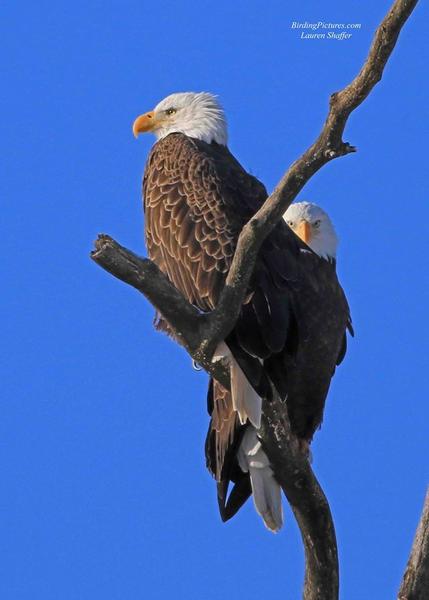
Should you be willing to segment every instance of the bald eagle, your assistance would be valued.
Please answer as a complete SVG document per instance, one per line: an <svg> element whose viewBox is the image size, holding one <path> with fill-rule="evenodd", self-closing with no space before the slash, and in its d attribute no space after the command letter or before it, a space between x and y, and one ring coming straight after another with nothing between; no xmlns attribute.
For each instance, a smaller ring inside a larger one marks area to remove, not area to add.
<svg viewBox="0 0 429 600"><path fill-rule="evenodd" d="M238 320L233 330L217 348L213 360L225 360L230 365L231 391L227 391L217 381L209 381L208 408L211 418L206 444L206 463L217 482L220 515L224 521L232 517L252 493L256 509L269 529L278 532L283 521L280 489L257 435L260 426L263 399L271 399L274 388L284 402L295 434L306 444L310 443L314 433L322 421L324 404L334 370L345 354L347 329L350 325L349 307L335 272L336 237L327 215L312 204L291 205L285 216L263 243ZM149 256L187 300L202 311L211 311L216 305L232 260L241 229L267 199L267 192L262 183L244 170L227 148L227 129L224 111L211 93L174 93L161 101L153 110L138 117L133 124L133 133L153 132L157 138L148 158L143 179L146 243ZM158 314L155 326L171 334L168 323ZM228 487L231 482L235 485L228 497Z"/></svg>

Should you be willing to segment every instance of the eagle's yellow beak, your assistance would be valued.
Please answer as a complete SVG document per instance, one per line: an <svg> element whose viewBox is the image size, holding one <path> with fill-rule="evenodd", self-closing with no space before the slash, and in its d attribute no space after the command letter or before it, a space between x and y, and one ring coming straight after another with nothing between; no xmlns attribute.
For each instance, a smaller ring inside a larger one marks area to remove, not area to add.
<svg viewBox="0 0 429 600"><path fill-rule="evenodd" d="M302 220L299 224L296 230L296 234L308 245L311 237L311 228L310 224L306 221Z"/></svg>
<svg viewBox="0 0 429 600"><path fill-rule="evenodd" d="M133 133L135 138L141 133L152 131L155 129L158 123L157 122L154 111L150 111L137 117L133 124Z"/></svg>

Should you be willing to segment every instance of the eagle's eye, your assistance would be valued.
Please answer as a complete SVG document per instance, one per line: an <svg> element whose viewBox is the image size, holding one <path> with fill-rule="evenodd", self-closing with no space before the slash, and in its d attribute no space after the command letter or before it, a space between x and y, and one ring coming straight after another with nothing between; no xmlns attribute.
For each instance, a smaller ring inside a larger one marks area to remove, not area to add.
<svg viewBox="0 0 429 600"><path fill-rule="evenodd" d="M293 228L294 224L294 222L290 220L288 221L287 222L288 226L292 228Z"/></svg>
<svg viewBox="0 0 429 600"><path fill-rule="evenodd" d="M165 110L165 114L168 116L170 116L176 113L177 111L177 110L173 108L168 108L170 109Z"/></svg>
<svg viewBox="0 0 429 600"><path fill-rule="evenodd" d="M313 222L313 227L318 228L320 226L321 222L321 220L317 220Z"/></svg>

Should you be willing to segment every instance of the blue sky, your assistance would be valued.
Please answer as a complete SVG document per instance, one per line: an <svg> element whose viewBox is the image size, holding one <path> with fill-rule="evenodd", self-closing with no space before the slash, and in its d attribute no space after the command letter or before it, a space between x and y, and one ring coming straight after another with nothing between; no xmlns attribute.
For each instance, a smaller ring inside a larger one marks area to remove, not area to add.
<svg viewBox="0 0 429 600"><path fill-rule="evenodd" d="M144 298L100 269L88 259L94 237L104 231L139 253L144 253L140 179L152 138L132 139L132 119L172 91L207 90L219 94L229 119L230 147L245 167L272 189L288 165L314 140L325 117L330 93L347 84L361 66L374 31L390 4L310 0L233 2L80 2L14 2L2 7L2 70L5 83L1 99L3 288L1 298L3 316L2 405L0 422L1 516L1 559L0 596L8 600L121 600L179 598L194 600L241 596L298 599L303 577L303 556L299 533L288 508L284 530L276 537L265 531L250 502L229 524L222 524L217 514L214 484L205 470L203 446L207 423L205 408L206 375L192 371L190 357L151 327L153 310ZM427 139L423 132L428 116L426 16L421 5L407 24L381 83L350 119L345 136L360 152L329 164L310 181L299 198L318 202L330 212L340 236L339 273L352 309L356 335L333 382L322 427L313 445L314 467L330 501L338 533L342 599L392 598L400 582L429 478L427 325L428 269ZM302 40L289 24L295 20L362 23L350 40Z"/></svg>

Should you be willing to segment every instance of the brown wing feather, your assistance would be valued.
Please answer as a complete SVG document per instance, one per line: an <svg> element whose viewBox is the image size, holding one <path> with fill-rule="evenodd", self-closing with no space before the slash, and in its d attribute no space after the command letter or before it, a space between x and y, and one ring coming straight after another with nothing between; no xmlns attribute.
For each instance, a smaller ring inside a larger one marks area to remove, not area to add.
<svg viewBox="0 0 429 600"><path fill-rule="evenodd" d="M209 156L204 156L196 145L188 138L180 134L173 134L155 145L148 160L143 186L145 209L145 230L149 257L155 261L179 290L185 295L188 300L203 310L211 310L215 305L234 251L236 232L225 217L221 199L220 182Z"/></svg>
<svg viewBox="0 0 429 600"><path fill-rule="evenodd" d="M209 469L215 477L217 481L221 481L225 462L225 458L228 450L233 444L235 435L240 426L238 416L232 405L231 393L217 382L213 380L212 399L212 405L210 431L213 437L213 442L209 449L207 457L207 465Z"/></svg>

